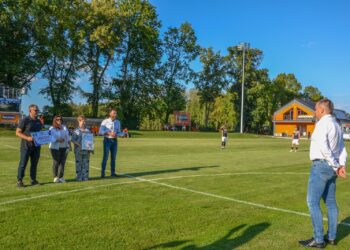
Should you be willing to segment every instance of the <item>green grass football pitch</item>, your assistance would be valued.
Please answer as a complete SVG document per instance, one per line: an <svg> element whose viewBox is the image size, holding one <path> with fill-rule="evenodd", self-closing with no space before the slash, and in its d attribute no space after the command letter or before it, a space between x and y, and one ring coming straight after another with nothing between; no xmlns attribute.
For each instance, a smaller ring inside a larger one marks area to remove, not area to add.
<svg viewBox="0 0 350 250"><path fill-rule="evenodd" d="M312 227L306 203L306 191L310 165L308 158L309 150L309 142L303 139L298 153L289 153L290 140L246 135L230 134L226 150L220 150L220 133L150 132L137 132L133 138L119 140L119 146L116 171L124 176L116 179L109 178L99 179L102 154L102 139L97 137L95 144L95 154L91 156L90 169L90 180L86 182L75 182L74 154L70 153L66 167L65 177L68 182L64 184L52 184L51 157L47 146L42 147L41 156L38 168L38 179L43 185L33 187L29 186L21 189L16 187L16 178L19 155L19 139L9 133L1 134L0 143L0 249L198 249L299 249L298 240L306 239L312 236ZM350 249L350 180L337 180L337 199L340 210L337 249ZM27 166L25 184L29 184L29 166ZM350 145L347 141L346 145L349 153Z"/></svg>

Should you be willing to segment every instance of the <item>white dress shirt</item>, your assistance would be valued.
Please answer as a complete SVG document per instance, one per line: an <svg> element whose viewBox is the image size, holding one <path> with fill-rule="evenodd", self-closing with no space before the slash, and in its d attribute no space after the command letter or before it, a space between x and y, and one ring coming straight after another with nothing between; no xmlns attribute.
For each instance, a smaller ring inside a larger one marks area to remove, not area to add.
<svg viewBox="0 0 350 250"><path fill-rule="evenodd" d="M114 132L117 134L121 132L121 126L120 121L116 119L113 122L111 118L106 118L108 119L103 120L100 127L99 132L99 134L106 137L107 138L116 138L112 136L109 136L105 135L105 133L110 132Z"/></svg>
<svg viewBox="0 0 350 250"><path fill-rule="evenodd" d="M322 160L326 160L331 167L335 170L340 166L345 166L347 158L347 153L344 145L341 128L333 116L329 115L324 115L316 124L315 129L313 133L311 138L310 153L310 160L316 160L318 159Z"/></svg>

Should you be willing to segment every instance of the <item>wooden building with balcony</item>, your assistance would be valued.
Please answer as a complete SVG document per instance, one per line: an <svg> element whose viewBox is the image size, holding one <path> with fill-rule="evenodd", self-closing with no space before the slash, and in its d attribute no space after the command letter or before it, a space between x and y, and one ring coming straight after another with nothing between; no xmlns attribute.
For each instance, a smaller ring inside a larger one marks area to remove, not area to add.
<svg viewBox="0 0 350 250"><path fill-rule="evenodd" d="M315 103L309 100L305 99L294 99L282 107L274 113L273 118L273 131L274 136L291 136L297 126L302 136L312 135L315 127ZM338 109L334 109L333 114L339 123L344 133L350 133L350 115L343 110Z"/></svg>
<svg viewBox="0 0 350 250"><path fill-rule="evenodd" d="M315 126L315 120L314 116L315 112L315 103L309 100L303 99L294 99L276 111L273 116L273 130L274 136L291 136L297 126L302 136L307 136L312 134L314 130Z"/></svg>

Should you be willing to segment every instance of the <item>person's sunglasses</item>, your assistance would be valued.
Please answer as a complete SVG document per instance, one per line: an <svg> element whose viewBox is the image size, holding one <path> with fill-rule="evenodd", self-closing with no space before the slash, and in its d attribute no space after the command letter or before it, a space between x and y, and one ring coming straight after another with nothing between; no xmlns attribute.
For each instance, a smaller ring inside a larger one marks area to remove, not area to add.
<svg viewBox="0 0 350 250"><path fill-rule="evenodd" d="M62 121L62 119L58 118L59 119L54 119L57 121Z"/></svg>

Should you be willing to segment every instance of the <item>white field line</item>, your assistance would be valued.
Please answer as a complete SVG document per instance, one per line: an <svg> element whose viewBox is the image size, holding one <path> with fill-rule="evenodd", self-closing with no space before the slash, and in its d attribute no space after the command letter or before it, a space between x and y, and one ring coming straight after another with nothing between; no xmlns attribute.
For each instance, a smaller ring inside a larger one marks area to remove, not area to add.
<svg viewBox="0 0 350 250"><path fill-rule="evenodd" d="M273 173L257 173L248 172L244 173L232 173L210 174L196 175L174 176L164 177L158 178L146 179L135 177L129 174L121 173L120 175L126 176L126 177L135 179L136 181L113 183L92 186L63 191L48 193L40 194L42 195L21 198L5 201L1 203L0 204L0 205L4 205L8 204L17 203L22 201L26 201L30 200L43 198L53 196L81 191L92 190L100 188L103 188L111 186L119 185L132 184L136 183L156 181L165 180L171 180L188 178L209 177L227 176L238 175L254 175L259 174L257 175L263 174L261 175L275 174ZM304 174L308 174L306 173L293 173L291 172L287 174L291 174L289 175L297 174L295 175ZM279 175L284 173L277 173Z"/></svg>
<svg viewBox="0 0 350 250"><path fill-rule="evenodd" d="M19 150L19 148L14 146L3 144L1 145L9 148L11 148Z"/></svg>
<svg viewBox="0 0 350 250"><path fill-rule="evenodd" d="M157 180L178 179L187 177L191 176L178 176L166 178L148 179L137 177L127 174L120 174L138 181L134 182L127 182L107 184L106 185L92 186L84 188L45 194L37 196L30 197L13 200L7 201L0 204L0 205L4 205L18 202L47 197L57 195L68 193L76 192L80 191L91 190L101 187L106 187L116 185L129 184L143 182L147 182L166 187L193 193L220 199L231 201L242 204L261 208L281 212L307 217L310 217L310 214L296 211L292 210L279 208L251 202L232 198L205 192L195 190L177 186L172 185L160 182ZM240 173L224 173L222 174L214 174L211 176L218 176L238 174ZM350 223L341 222L339 224L350 227ZM195 177L209 176L211 175L195 175L191 177ZM324 221L328 221L327 218L323 218ZM242 173L245 174L255 174L253 173ZM305 173L296 173L299 174L307 174ZM273 174L271 173L264 173L267 174ZM283 172L278 174L284 174ZM5 145L11 147L13 146ZM291 174L291 172L288 173Z"/></svg>
<svg viewBox="0 0 350 250"><path fill-rule="evenodd" d="M238 203L247 205L275 211L281 212L298 215L306 217L311 217L310 214L296 211L268 206L261 204L251 202L232 198L214 194L206 192L199 191L182 187L177 186L164 183L153 180L136 177L126 174L122 174L130 178L136 179L141 181L148 182L158 185L163 186L170 188L184 191L202 195L220 199L231 201ZM340 222L339 224L350 227L350 223ZM324 221L328 221L327 218L323 218Z"/></svg>
<svg viewBox="0 0 350 250"><path fill-rule="evenodd" d="M290 136L288 137L272 136L268 136L275 139L284 139L292 141L292 138ZM300 140L310 140L307 138L301 137Z"/></svg>
<svg viewBox="0 0 350 250"><path fill-rule="evenodd" d="M11 200L5 201L0 203L0 205L5 205L17 203L24 201L27 201L37 199L44 198L52 196L55 196L63 194L72 193L82 191L90 190L94 190L98 188L108 187L117 185L121 185L139 183L144 181L140 181L138 180L136 181L132 181L116 183L104 184L105 185L90 186L82 188L75 189L63 191L48 193L43 194L41 195L28 197Z"/></svg>

